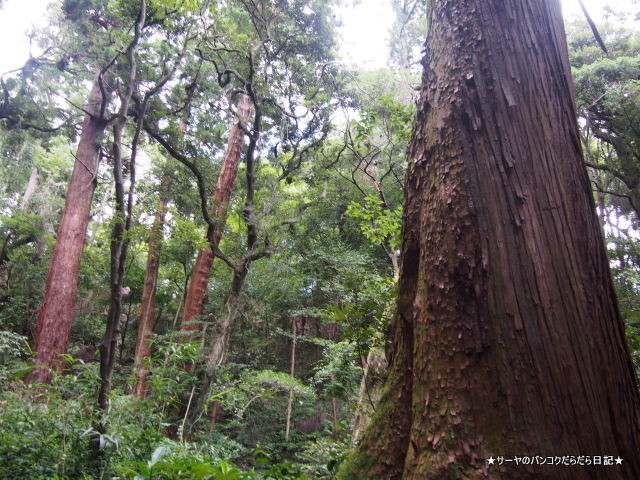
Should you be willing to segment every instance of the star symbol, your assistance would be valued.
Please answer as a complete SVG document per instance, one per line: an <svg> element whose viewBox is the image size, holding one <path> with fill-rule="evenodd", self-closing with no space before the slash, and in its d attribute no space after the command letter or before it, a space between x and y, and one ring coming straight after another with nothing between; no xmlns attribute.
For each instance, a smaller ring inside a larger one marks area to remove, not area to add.
<svg viewBox="0 0 640 480"><path fill-rule="evenodd" d="M618 456L615 460L616 461L616 465L621 465L623 460L623 459Z"/></svg>
<svg viewBox="0 0 640 480"><path fill-rule="evenodd" d="M487 459L487 461L489 465L493 465L495 461L496 460L492 457L491 457Z"/></svg>

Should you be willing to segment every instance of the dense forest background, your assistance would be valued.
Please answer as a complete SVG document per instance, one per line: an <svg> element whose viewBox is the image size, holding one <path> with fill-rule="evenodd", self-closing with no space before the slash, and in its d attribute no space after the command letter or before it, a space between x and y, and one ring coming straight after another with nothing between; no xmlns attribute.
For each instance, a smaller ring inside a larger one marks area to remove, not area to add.
<svg viewBox="0 0 640 480"><path fill-rule="evenodd" d="M222 3L194 0L66 0L50 7L50 25L29 38L43 53L0 79L0 478L66 479L87 478L254 478L275 479L332 478L374 411L386 370L385 354L395 308L407 146L411 136L416 88L420 81L420 52L427 30L425 1L394 0L388 68L356 71L339 61L334 0L230 0ZM640 34L633 25L640 17L609 10L594 32L583 18L569 19L566 26L582 142L634 366L640 373L640 83Z"/></svg>

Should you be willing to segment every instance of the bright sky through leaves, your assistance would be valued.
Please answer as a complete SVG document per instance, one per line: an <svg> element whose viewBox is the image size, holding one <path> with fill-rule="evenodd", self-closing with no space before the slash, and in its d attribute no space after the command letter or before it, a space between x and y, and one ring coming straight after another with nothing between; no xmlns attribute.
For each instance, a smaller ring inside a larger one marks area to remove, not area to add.
<svg viewBox="0 0 640 480"><path fill-rule="evenodd" d="M339 34L342 40L341 53L347 63L366 68L379 68L387 65L389 28L393 20L393 12L390 5L390 0L345 0L345 6L340 11L339 15L343 24ZM0 43L5 46L0 57L0 73L23 66L29 55L29 41L25 34L35 25L46 25L45 14L46 6L52 0L6 0L4 8L0 12ZM584 0L585 5L596 22L602 19L604 5L601 0ZM578 0L561 0L565 15L581 15ZM630 6L632 0L618 0L614 3L609 3L615 12ZM39 53L34 47L34 54Z"/></svg>

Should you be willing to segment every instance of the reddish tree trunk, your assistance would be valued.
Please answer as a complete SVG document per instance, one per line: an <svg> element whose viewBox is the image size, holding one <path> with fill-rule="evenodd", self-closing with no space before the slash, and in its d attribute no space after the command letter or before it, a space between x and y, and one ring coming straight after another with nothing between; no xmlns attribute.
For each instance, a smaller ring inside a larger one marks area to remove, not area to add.
<svg viewBox="0 0 640 480"><path fill-rule="evenodd" d="M52 370L58 370L62 365L60 355L66 352L73 320L78 283L78 275L84 240L89 219L92 198L96 183L99 147L106 124L100 117L103 95L97 80L93 86L85 109L87 113L85 117L74 166L67 192L65 206L57 233L56 243L45 286L44 295L38 319L34 349L37 353L35 360L36 368L29 377L29 382L50 383L52 376Z"/></svg>
<svg viewBox="0 0 640 480"><path fill-rule="evenodd" d="M230 199L244 142L244 131L241 124L245 124L249 117L252 104L249 95L241 94L237 107L237 115L230 130L228 142L220 173L218 178L211 209L211 215L216 222L216 228L211 242L213 246L218 247L226 220L228 204ZM211 248L205 248L199 252L188 289L183 313L181 330L189 332L193 332L199 329L197 321L202 313L209 279L211 274L214 256Z"/></svg>
<svg viewBox="0 0 640 480"><path fill-rule="evenodd" d="M640 478L640 400L611 280L607 256L580 147L562 19L558 0L434 0L421 94L409 157L398 308L391 368L385 393L362 442L337 478L353 480L447 478L554 479L605 479ZM562 456L619 456L622 464L610 466L563 466ZM515 463L515 456L544 460L545 465ZM545 459L559 456L560 466ZM498 465L497 456L512 460Z"/></svg>
<svg viewBox="0 0 640 480"><path fill-rule="evenodd" d="M231 288L226 300L219 320L215 325L206 362L206 368L200 373L199 393L194 402L193 414L198 416L205 404L211 382L216 369L225 363L229 349L229 345L233 326L240 312L241 302L241 294L248 271L250 262L242 262L234 272ZM214 428L222 407L215 407L215 400L210 410L210 431Z"/></svg>
<svg viewBox="0 0 640 480"><path fill-rule="evenodd" d="M148 370L146 364L149 358L151 349L149 339L153 331L155 318L155 296L159 266L160 249L162 241L162 232L167 204L167 200L162 200L155 217L148 243L148 253L138 327L134 360L134 368L136 372L137 382L133 393L140 398L147 395L147 384Z"/></svg>

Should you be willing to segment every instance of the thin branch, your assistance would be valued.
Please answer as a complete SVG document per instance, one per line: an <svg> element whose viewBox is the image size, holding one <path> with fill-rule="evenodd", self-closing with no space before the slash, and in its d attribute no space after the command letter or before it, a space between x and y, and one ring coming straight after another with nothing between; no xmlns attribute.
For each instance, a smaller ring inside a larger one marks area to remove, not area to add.
<svg viewBox="0 0 640 480"><path fill-rule="evenodd" d="M578 0L579 4L595 38L597 42L606 55L610 54L609 53L598 31L596 26L588 12L582 0Z"/></svg>
<svg viewBox="0 0 640 480"><path fill-rule="evenodd" d="M215 222L210 216L208 211L206 190L204 177L195 164L192 162L185 156L176 150L170 143L151 127L146 120L143 123L143 129L166 150L169 155L181 163L189 169L195 177L201 202L201 212L205 221L209 227L215 229L216 227Z"/></svg>

